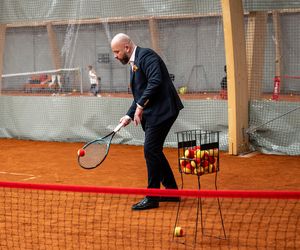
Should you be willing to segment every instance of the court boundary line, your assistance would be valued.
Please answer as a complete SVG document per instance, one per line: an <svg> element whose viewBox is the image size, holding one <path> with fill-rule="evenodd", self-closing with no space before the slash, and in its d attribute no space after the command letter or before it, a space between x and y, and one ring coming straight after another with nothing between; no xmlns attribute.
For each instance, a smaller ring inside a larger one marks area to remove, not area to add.
<svg viewBox="0 0 300 250"><path fill-rule="evenodd" d="M20 180L22 181L32 180L34 179L42 177L38 175L36 175L23 173L9 172L4 171L0 171L0 174L4 174L18 176L23 176L27 177L26 176L28 177Z"/></svg>

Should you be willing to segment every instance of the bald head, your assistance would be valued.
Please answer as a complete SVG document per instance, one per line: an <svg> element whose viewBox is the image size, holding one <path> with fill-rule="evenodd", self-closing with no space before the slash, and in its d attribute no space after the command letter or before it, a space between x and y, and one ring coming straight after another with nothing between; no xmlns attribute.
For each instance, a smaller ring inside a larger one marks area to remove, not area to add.
<svg viewBox="0 0 300 250"><path fill-rule="evenodd" d="M123 33L118 33L120 34L115 35L112 40L111 43L111 45L119 44L120 43L125 44L129 44L131 41L130 37L127 35Z"/></svg>
<svg viewBox="0 0 300 250"><path fill-rule="evenodd" d="M111 48L114 54L114 57L119 60L122 64L127 64L129 61L130 57L133 52L135 45L128 35L124 34L125 33L120 33L116 35L115 35L112 40L111 43Z"/></svg>

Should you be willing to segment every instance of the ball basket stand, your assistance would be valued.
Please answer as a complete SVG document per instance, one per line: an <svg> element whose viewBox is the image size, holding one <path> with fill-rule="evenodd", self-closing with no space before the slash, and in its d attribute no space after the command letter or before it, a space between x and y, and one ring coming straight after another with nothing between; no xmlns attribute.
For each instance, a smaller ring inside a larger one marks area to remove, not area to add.
<svg viewBox="0 0 300 250"><path fill-rule="evenodd" d="M197 178L198 190L201 190L201 184L200 179L203 175L214 174L214 186L217 191L217 176L220 169L219 160L219 131L207 131L197 129L191 130L176 132L177 137L178 157L178 166L181 177L181 190L184 186L184 176L193 175ZM216 237L220 239L226 239L226 234L224 224L219 197L216 198L222 228L223 236L205 235L203 216L203 202L200 196L197 201L194 244L196 244L198 232L198 227L199 215L200 213L200 220L202 236ZM181 201L178 205L174 229L177 227L180 215Z"/></svg>

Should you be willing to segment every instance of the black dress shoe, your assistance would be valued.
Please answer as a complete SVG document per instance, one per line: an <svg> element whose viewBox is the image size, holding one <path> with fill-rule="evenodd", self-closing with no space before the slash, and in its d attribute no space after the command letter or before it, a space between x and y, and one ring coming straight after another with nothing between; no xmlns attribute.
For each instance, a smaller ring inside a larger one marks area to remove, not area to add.
<svg viewBox="0 0 300 250"><path fill-rule="evenodd" d="M135 203L132 207L132 210L143 210L157 208L159 207L159 202L150 198L146 197L145 198L141 200L141 201L136 204Z"/></svg>
<svg viewBox="0 0 300 250"><path fill-rule="evenodd" d="M162 202L180 202L181 201L180 197L160 197L159 201Z"/></svg>

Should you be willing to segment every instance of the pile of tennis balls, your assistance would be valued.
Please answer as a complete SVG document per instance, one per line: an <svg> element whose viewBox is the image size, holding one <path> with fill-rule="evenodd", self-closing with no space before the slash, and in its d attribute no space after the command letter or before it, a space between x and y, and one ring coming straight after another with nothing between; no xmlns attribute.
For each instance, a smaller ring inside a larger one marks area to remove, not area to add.
<svg viewBox="0 0 300 250"><path fill-rule="evenodd" d="M200 146L196 146L188 148L187 148L183 150L183 154L179 159L180 167L180 171L186 174L192 174L200 176L201 175L209 173L213 173L219 170L218 167L219 160L218 162L219 149L217 148L203 150L202 151Z"/></svg>

